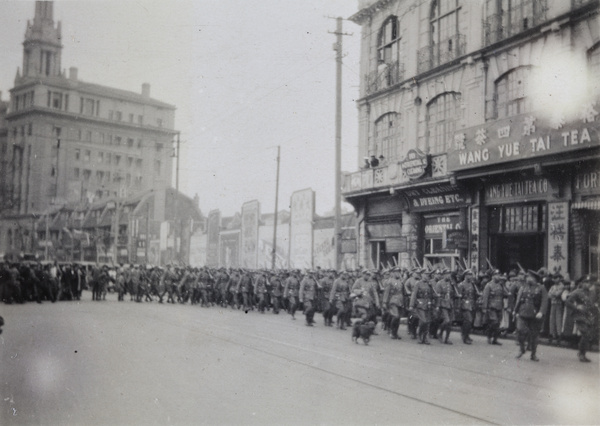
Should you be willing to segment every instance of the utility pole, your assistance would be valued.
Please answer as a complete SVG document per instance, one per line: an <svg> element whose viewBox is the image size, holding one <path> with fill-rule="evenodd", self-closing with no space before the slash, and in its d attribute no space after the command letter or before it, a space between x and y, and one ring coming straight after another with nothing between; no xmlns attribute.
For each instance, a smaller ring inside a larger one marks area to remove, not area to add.
<svg viewBox="0 0 600 426"><path fill-rule="evenodd" d="M280 160L280 146L277 146L277 161L276 184L275 204L274 219L274 230L273 235L272 254L272 258L271 269L275 270L276 266L276 258L277 236L277 232L278 210L278 198L279 182Z"/></svg>
<svg viewBox="0 0 600 426"><path fill-rule="evenodd" d="M336 111L335 124L336 128L335 135L335 217L334 221L335 225L334 234L334 268L339 271L341 260L341 141L342 119L342 78L343 36L352 34L342 33L342 17L336 17L336 31L331 34L336 34L336 42L333 47L336 52Z"/></svg>
<svg viewBox="0 0 600 426"><path fill-rule="evenodd" d="M179 260L179 250L177 246L177 237L179 236L181 243L181 223L177 220L178 212L178 205L179 183L179 174L180 140L180 134L181 133L177 132L177 138L175 151L172 156L176 156L176 178L175 187L176 191L174 203L174 210L173 223L174 227L173 231L174 243L173 249L175 260Z"/></svg>

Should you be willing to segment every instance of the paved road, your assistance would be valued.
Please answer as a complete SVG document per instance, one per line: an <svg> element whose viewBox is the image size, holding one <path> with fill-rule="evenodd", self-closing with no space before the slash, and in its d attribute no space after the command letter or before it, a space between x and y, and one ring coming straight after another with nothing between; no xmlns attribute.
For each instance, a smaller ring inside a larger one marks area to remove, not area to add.
<svg viewBox="0 0 600 426"><path fill-rule="evenodd" d="M472 346L464 346L455 335L453 347L437 343L424 347L407 338L405 326L401 326L402 341L393 341L383 335L373 337L370 346L352 344L349 333L318 325L313 328L305 327L301 319L294 321L286 314L275 315L182 305L162 305L155 303L117 302L112 294L105 302L92 302L90 293L84 293L85 301L18 305L0 305L0 313L7 321L0 339L0 424L73 424L77 425L154 424L358 424L600 424L599 399L600 389L598 353L589 354L593 363L581 364L572 350L544 346L539 349L540 362L513 359L517 348L511 340L500 347L491 346L478 336Z"/></svg>

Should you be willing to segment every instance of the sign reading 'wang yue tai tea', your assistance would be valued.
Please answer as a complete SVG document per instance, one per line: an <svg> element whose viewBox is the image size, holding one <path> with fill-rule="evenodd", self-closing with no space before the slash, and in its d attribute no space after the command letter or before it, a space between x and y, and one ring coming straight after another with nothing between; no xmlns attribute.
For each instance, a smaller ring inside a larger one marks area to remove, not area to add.
<svg viewBox="0 0 600 426"><path fill-rule="evenodd" d="M455 133L453 145L449 151L447 165L448 171L457 171L517 160L535 158L563 153L600 146L600 121L595 107L592 103L579 120L566 124L559 118L553 121L546 120L532 115L517 116L468 129Z"/></svg>

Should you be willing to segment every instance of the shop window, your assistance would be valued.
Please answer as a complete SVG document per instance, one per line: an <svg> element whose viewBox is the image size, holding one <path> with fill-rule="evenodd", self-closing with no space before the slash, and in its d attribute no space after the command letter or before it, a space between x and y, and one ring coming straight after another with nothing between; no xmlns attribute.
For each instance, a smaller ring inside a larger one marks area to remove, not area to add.
<svg viewBox="0 0 600 426"><path fill-rule="evenodd" d="M462 115L461 94L456 92L447 92L436 97L428 104L427 109L428 148L430 154L438 154L446 152L450 148L458 122Z"/></svg>
<svg viewBox="0 0 600 426"><path fill-rule="evenodd" d="M393 112L384 115L375 122L375 141L376 157L383 155L386 160L391 161L398 160L404 153L404 138L403 136L404 130L402 125L401 114Z"/></svg>
<svg viewBox="0 0 600 426"><path fill-rule="evenodd" d="M546 207L542 204L520 204L520 205L497 207L491 209L489 222L490 228L490 233L494 234L499 233L536 233L545 231L546 227Z"/></svg>
<svg viewBox="0 0 600 426"><path fill-rule="evenodd" d="M530 67L518 67L506 73L495 82L496 118L500 119L525 113L530 111L529 88Z"/></svg>

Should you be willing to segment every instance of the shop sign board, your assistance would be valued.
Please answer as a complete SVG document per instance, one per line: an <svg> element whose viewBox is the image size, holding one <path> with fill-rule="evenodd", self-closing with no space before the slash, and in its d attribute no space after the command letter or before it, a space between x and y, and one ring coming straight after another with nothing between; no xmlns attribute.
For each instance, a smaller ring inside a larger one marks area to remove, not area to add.
<svg viewBox="0 0 600 426"><path fill-rule="evenodd" d="M315 194L313 190L309 188L302 190L296 191L292 194L290 202L291 207L289 263L290 267L297 268L312 268L312 259L313 237L312 223L314 219L315 203Z"/></svg>
<svg viewBox="0 0 600 426"><path fill-rule="evenodd" d="M424 229L425 237L428 238L442 237L444 233L450 230L461 230L460 219L457 214L446 214L444 215L437 215L433 216L425 217L425 224Z"/></svg>
<svg viewBox="0 0 600 426"><path fill-rule="evenodd" d="M403 170L406 174L408 178L412 180L417 179L421 177L425 174L427 167L429 163L429 156L418 149L410 149L407 153L404 161L401 162L401 166Z"/></svg>
<svg viewBox="0 0 600 426"><path fill-rule="evenodd" d="M569 231L568 222L568 213L569 211L567 202L553 202L548 204L548 254L547 263L549 271L560 270L564 275L568 270L568 235Z"/></svg>
<svg viewBox="0 0 600 426"><path fill-rule="evenodd" d="M582 106L583 111L580 118L573 122L565 124L564 118L559 117L549 120L533 115L527 114L503 119L455 133L453 147L448 151L447 168L449 172L464 170L512 161L537 158L600 146L600 123L599 114L594 103Z"/></svg>
<svg viewBox="0 0 600 426"><path fill-rule="evenodd" d="M485 194L486 204L503 204L507 202L520 201L540 200L548 198L548 196L556 191L555 184L547 179L548 178L541 178L522 179L520 180L489 183L485 185Z"/></svg>
<svg viewBox="0 0 600 426"><path fill-rule="evenodd" d="M445 229L443 236L444 248L452 250L457 249L468 249L469 245L468 234L466 230L460 229Z"/></svg>
<svg viewBox="0 0 600 426"><path fill-rule="evenodd" d="M595 195L600 194L600 170L591 170L587 171L582 171L577 173L574 178L573 185L573 193L580 195Z"/></svg>
<svg viewBox="0 0 600 426"><path fill-rule="evenodd" d="M430 187L416 188L405 190L404 193L408 198L409 202L409 208L411 212L418 212L449 209L463 207L471 203L471 197L465 189L450 185L436 185Z"/></svg>
<svg viewBox="0 0 600 426"><path fill-rule="evenodd" d="M221 219L221 214L219 210L213 210L208 213L207 236L208 237L207 246L208 246L206 258L206 265L212 267L218 266L219 259L219 238Z"/></svg>

